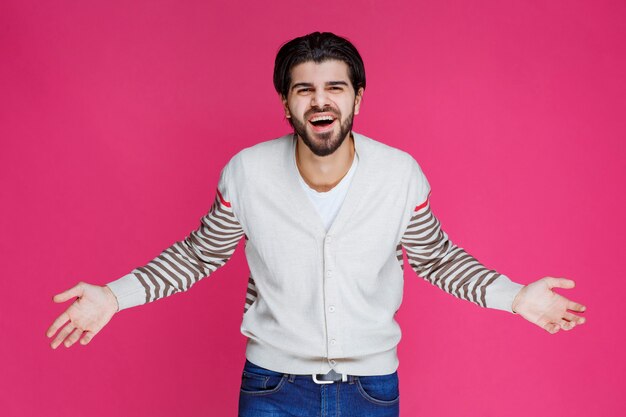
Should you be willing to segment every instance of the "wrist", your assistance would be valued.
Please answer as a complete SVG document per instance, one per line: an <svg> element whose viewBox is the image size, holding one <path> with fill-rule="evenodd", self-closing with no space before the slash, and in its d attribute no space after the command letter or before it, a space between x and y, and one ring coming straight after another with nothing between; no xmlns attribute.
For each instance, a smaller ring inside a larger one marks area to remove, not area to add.
<svg viewBox="0 0 626 417"><path fill-rule="evenodd" d="M105 292L110 303L114 310L114 312L118 312L119 310L119 303L116 296L110 288L106 285L103 287L105 288Z"/></svg>
<svg viewBox="0 0 626 417"><path fill-rule="evenodd" d="M517 310L522 297L522 292L525 287L524 285L518 292L514 298L511 309L514 314L519 314Z"/></svg>

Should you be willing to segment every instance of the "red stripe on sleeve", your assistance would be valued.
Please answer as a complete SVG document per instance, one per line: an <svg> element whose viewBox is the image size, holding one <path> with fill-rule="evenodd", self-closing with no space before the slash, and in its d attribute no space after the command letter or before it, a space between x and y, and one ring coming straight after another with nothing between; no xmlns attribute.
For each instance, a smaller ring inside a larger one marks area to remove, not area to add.
<svg viewBox="0 0 626 417"><path fill-rule="evenodd" d="M230 208L231 206L231 204L224 199L219 190L218 188L217 190L217 194L219 198L221 203L225 206Z"/></svg>
<svg viewBox="0 0 626 417"><path fill-rule="evenodd" d="M423 208L428 204L428 202L430 195L430 190L429 193L427 197L426 201L425 201L421 204L415 207L414 211L418 211Z"/></svg>

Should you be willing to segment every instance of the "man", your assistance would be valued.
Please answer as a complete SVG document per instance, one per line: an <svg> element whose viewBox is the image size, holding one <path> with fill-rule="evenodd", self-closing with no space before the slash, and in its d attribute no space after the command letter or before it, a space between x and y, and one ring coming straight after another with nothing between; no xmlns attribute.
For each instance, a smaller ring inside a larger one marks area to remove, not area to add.
<svg viewBox="0 0 626 417"><path fill-rule="evenodd" d="M277 52L273 82L294 133L247 148L235 155L222 170L214 204L197 229L181 242L174 243L150 263L103 287L82 283L54 297L56 303L79 297L48 329L48 338L61 329L51 344L54 349L63 342L67 348L79 340L86 345L118 311L183 291L227 262L241 237L246 238L245 252L251 271L241 330L248 338L238 407L241 417L282 411L282 415L312 415L341 407L341 416L398 416L399 406L396 347L400 339L400 329L393 317L400 306L403 286L402 246L406 250L410 266L421 276L450 294L481 306L512 312L552 333L584 323L585 319L569 311L582 312L586 308L553 292L552 287L573 288L572 280L547 277L525 286L481 265L476 259L450 241L429 207L429 183L415 160L406 153L352 131L353 117L358 114L366 83L363 62L354 45L335 34L317 32L289 41Z"/></svg>

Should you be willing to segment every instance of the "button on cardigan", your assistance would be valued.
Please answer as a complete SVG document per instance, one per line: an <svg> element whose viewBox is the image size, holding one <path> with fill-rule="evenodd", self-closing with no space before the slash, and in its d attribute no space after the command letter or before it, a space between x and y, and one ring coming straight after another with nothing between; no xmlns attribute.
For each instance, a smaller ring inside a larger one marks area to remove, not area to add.
<svg viewBox="0 0 626 417"><path fill-rule="evenodd" d="M241 330L247 338L246 357L254 363L274 371L297 374L326 373L331 370L354 375L380 375L394 372L398 368L397 348L402 332L394 317L401 304L403 291L403 271L402 248L406 250L409 265L422 277L448 293L481 306L510 312L514 297L523 286L484 266L465 251L451 242L430 209L430 186L418 164L409 154L352 131L359 162L343 204L328 231L299 182L295 156L296 137L291 134L244 149L235 155L221 171L214 204L197 229L182 241L176 242L147 264L108 284L118 299L120 310L153 301L190 288L195 282L211 274L228 261L241 237L245 238L245 252L250 272Z"/></svg>

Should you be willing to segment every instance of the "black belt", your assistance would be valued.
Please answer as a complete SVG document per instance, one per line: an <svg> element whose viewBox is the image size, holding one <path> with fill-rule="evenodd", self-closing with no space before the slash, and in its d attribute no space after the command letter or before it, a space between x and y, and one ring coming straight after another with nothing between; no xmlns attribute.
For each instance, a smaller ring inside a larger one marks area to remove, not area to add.
<svg viewBox="0 0 626 417"><path fill-rule="evenodd" d="M329 384L334 382L341 381L345 382L349 379L347 374L343 374L337 373L332 369L326 374L312 374L312 378L315 383L320 384Z"/></svg>

